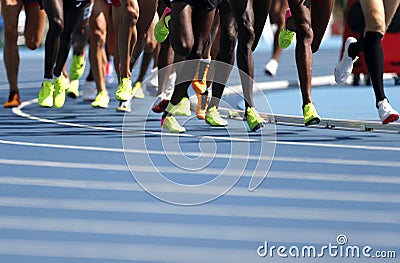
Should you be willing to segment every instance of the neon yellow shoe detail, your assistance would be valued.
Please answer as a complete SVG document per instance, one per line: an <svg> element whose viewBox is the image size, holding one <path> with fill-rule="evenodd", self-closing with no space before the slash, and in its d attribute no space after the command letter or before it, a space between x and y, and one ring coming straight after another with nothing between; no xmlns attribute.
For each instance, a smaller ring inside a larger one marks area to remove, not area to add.
<svg viewBox="0 0 400 263"><path fill-rule="evenodd" d="M138 98L141 99L145 97L145 93L144 95L142 87L141 82L136 82L133 87L132 92L134 98Z"/></svg>
<svg viewBox="0 0 400 263"><path fill-rule="evenodd" d="M161 120L162 127L163 129L167 129L169 132L176 133L182 133L186 132L186 129L180 125L177 121L174 116L171 115L166 117Z"/></svg>
<svg viewBox="0 0 400 263"><path fill-rule="evenodd" d="M181 99L181 101L176 105L174 105L169 102L165 111L171 114L171 115L184 116L191 116L190 106L190 102L188 98L186 97L185 97Z"/></svg>
<svg viewBox="0 0 400 263"><path fill-rule="evenodd" d="M131 80L128 78L122 78L116 92L116 99L120 101L127 101L131 99L132 89Z"/></svg>
<svg viewBox="0 0 400 263"><path fill-rule="evenodd" d="M171 13L171 9L167 7L164 11L163 15L162 16L156 24L154 28L154 35L157 42L161 43L165 41L169 34L169 23L171 18L170 11Z"/></svg>
<svg viewBox="0 0 400 263"><path fill-rule="evenodd" d="M63 106L65 102L66 93L66 89L65 85L66 83L65 78L62 74L60 77L54 79L54 84L53 103L53 107L58 108L64 107Z"/></svg>
<svg viewBox="0 0 400 263"><path fill-rule="evenodd" d="M183 97L177 106L176 110L174 115L185 116L191 116L190 103L189 99L187 97Z"/></svg>
<svg viewBox="0 0 400 263"><path fill-rule="evenodd" d="M251 131L254 132L263 127L265 126L266 120L261 117L255 107L248 107L246 110L246 117L247 123Z"/></svg>
<svg viewBox="0 0 400 263"><path fill-rule="evenodd" d="M222 119L216 106L214 106L207 110L206 118L205 116L205 122L208 124L212 126L227 126L228 124L228 122L226 120Z"/></svg>
<svg viewBox="0 0 400 263"><path fill-rule="evenodd" d="M38 105L42 107L52 107L53 105L53 99L54 87L51 81L44 81L42 84L41 89L38 96Z"/></svg>
<svg viewBox="0 0 400 263"><path fill-rule="evenodd" d="M96 97L96 99L91 103L92 107L99 108L108 108L110 99L108 93L105 91L100 91Z"/></svg>
<svg viewBox="0 0 400 263"><path fill-rule="evenodd" d="M69 86L66 91L67 96L72 98L76 98L79 97L79 80L74 80L70 82Z"/></svg>
<svg viewBox="0 0 400 263"><path fill-rule="evenodd" d="M85 56L83 55L73 55L73 58L71 64L69 73L69 77L71 81L78 80L81 78L84 72L85 68Z"/></svg>
<svg viewBox="0 0 400 263"><path fill-rule="evenodd" d="M319 116L313 103L308 103L308 104L304 106L303 110L304 122L305 126L314 125L315 125L321 122L320 116Z"/></svg>
<svg viewBox="0 0 400 263"><path fill-rule="evenodd" d="M279 34L278 39L278 43L281 48L284 49L288 48L293 42L295 37L295 34L296 26L292 17L292 15L290 9L287 9L285 15L285 26L281 31Z"/></svg>

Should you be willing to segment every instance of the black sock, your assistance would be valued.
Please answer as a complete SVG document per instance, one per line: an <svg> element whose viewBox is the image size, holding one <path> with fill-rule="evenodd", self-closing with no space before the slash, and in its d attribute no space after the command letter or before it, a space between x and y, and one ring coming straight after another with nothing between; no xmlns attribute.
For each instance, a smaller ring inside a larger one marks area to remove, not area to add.
<svg viewBox="0 0 400 263"><path fill-rule="evenodd" d="M348 54L353 60L363 51L364 47L365 38L364 37L364 33L363 31L360 33L361 37L356 41L358 42L350 44L348 50Z"/></svg>
<svg viewBox="0 0 400 263"><path fill-rule="evenodd" d="M381 42L383 35L377 32L366 32L365 36L364 51L365 60L367 65L374 91L376 99L376 103L386 98L385 96L383 84L384 60L384 55Z"/></svg>

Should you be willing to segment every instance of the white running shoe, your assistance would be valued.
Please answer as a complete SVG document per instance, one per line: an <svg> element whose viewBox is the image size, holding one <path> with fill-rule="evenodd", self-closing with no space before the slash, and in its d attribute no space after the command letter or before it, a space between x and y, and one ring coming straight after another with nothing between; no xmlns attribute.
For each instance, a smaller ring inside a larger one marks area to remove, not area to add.
<svg viewBox="0 0 400 263"><path fill-rule="evenodd" d="M278 61L274 59L270 59L268 63L265 66L265 73L268 75L272 77L275 77L278 69L279 65Z"/></svg>
<svg viewBox="0 0 400 263"><path fill-rule="evenodd" d="M150 81L149 81L152 86L157 87L158 87L158 67L156 67L152 69L151 72L151 76Z"/></svg>
<svg viewBox="0 0 400 263"><path fill-rule="evenodd" d="M95 81L86 81L84 86L82 94L83 100L84 101L91 101L93 102L96 98L97 94L97 90Z"/></svg>
<svg viewBox="0 0 400 263"><path fill-rule="evenodd" d="M342 58L338 64L336 65L334 73L335 77L335 80L337 84L342 85L346 84L347 80L351 76L353 68L353 63L357 61L358 57L357 57L353 60L348 54L348 49L350 45L350 44L355 43L358 41L353 37L348 37L346 41Z"/></svg>
<svg viewBox="0 0 400 263"><path fill-rule="evenodd" d="M383 101L378 102L378 110L379 116L383 124L388 124L388 123L397 121L399 118L399 113L395 110L392 107L387 100L388 99L381 100Z"/></svg>

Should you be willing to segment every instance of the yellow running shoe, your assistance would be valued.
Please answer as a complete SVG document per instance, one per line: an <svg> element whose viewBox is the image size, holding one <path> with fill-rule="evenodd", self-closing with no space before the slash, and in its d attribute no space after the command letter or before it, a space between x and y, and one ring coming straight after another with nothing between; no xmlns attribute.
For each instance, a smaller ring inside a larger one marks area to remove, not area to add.
<svg viewBox="0 0 400 263"><path fill-rule="evenodd" d="M167 129L169 132L176 133L182 133L186 132L186 129L180 125L177 121L174 116L170 115L172 116L167 116L161 120L161 125L163 129Z"/></svg>
<svg viewBox="0 0 400 263"><path fill-rule="evenodd" d="M54 87L52 83L52 82L47 80L42 83L41 89L38 96L38 105L42 107L52 107L53 105L53 97Z"/></svg>
<svg viewBox="0 0 400 263"><path fill-rule="evenodd" d="M85 68L85 56L83 55L73 55L73 58L71 64L69 73L69 77L71 81L78 80L81 78L84 72Z"/></svg>
<svg viewBox="0 0 400 263"><path fill-rule="evenodd" d="M208 124L212 126L227 126L228 124L228 122L226 120L222 119L216 106L214 106L207 110L206 118L205 116L205 122Z"/></svg>
<svg viewBox="0 0 400 263"><path fill-rule="evenodd" d="M251 131L254 132L263 127L265 126L266 120L261 117L255 107L248 107L246 110L246 114L245 114L248 125Z"/></svg>
<svg viewBox="0 0 400 263"><path fill-rule="evenodd" d="M100 91L96 97L96 99L91 103L92 107L97 108L108 108L109 104L110 98L107 92L105 91Z"/></svg>
<svg viewBox="0 0 400 263"><path fill-rule="evenodd" d="M144 95L142 87L141 82L136 82L133 87L132 92L134 98L144 99L143 98L145 97L145 93Z"/></svg>
<svg viewBox="0 0 400 263"><path fill-rule="evenodd" d="M189 99L187 97L183 97L185 98L182 98L178 105L177 104L174 110L174 114L172 115L187 116L191 116L190 103ZM165 111L169 112L168 109Z"/></svg>
<svg viewBox="0 0 400 263"><path fill-rule="evenodd" d="M156 24L154 28L154 36L157 41L157 42L161 43L165 41L169 34L169 24L171 17L170 12L171 14L171 9L167 7L166 7L162 16Z"/></svg>
<svg viewBox="0 0 400 263"><path fill-rule="evenodd" d="M66 91L67 96L72 98L76 98L79 97L79 80L72 80L69 85L69 86Z"/></svg>
<svg viewBox="0 0 400 263"><path fill-rule="evenodd" d="M314 125L315 125L321 122L320 116L319 116L313 103L308 103L308 104L304 106L303 110L304 122L305 126Z"/></svg>
<svg viewBox="0 0 400 263"><path fill-rule="evenodd" d="M61 73L61 76L54 79L54 84L53 103L53 107L57 108L61 108L64 105L65 101L66 93L66 89L65 85L66 83L65 78Z"/></svg>
<svg viewBox="0 0 400 263"><path fill-rule="evenodd" d="M290 9L287 9L285 15L285 25L284 27L279 34L278 39L279 46L283 49L285 49L289 47L293 42L295 37L295 26Z"/></svg>
<svg viewBox="0 0 400 263"><path fill-rule="evenodd" d="M120 101L128 101L132 96L132 87L131 80L128 78L122 78L116 92L116 99Z"/></svg>

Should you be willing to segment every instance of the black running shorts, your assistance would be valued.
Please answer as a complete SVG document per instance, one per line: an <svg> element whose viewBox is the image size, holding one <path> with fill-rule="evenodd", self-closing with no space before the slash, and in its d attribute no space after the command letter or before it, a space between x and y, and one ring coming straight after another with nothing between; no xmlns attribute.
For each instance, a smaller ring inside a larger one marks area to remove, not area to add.
<svg viewBox="0 0 400 263"><path fill-rule="evenodd" d="M222 0L165 0L166 5L169 7L171 7L171 3L175 2L181 2L186 3L192 7L194 9L211 11L211 10L215 9L221 4Z"/></svg>

